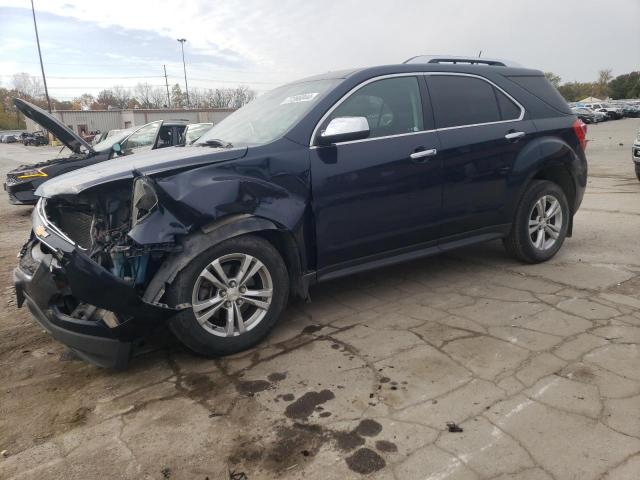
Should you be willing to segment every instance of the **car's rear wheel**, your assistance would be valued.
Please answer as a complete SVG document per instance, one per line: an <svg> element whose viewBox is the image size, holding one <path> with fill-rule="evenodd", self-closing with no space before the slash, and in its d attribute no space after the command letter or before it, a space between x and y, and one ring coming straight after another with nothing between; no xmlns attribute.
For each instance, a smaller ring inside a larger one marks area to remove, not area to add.
<svg viewBox="0 0 640 480"><path fill-rule="evenodd" d="M515 216L515 220L510 233L504 240L504 245L508 252L518 259L530 263L537 263L545 261L553 257L561 248L566 236L570 219L570 211L566 197L562 189L553 182L540 180L531 183L524 194Z"/></svg>
<svg viewBox="0 0 640 480"><path fill-rule="evenodd" d="M260 237L247 235L225 241L211 248L193 260L176 278L167 290L168 300L174 304L190 303L191 307L182 311L170 320L169 327L176 337L186 346L194 352L208 356L218 356L231 354L250 348L259 342L274 326L286 305L289 291L289 279L285 264L277 250L268 242Z"/></svg>

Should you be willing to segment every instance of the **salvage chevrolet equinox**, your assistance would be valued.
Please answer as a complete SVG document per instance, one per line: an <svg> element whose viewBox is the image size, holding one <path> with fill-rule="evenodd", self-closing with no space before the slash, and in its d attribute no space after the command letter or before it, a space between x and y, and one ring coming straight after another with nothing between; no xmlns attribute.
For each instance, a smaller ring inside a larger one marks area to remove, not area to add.
<svg viewBox="0 0 640 480"><path fill-rule="evenodd" d="M83 358L103 367L123 368L143 337L163 323L190 350L208 356L226 355L252 347L272 329L291 296L307 298L311 284L488 240L502 239L507 251L523 262L536 263L552 258L572 232L573 218L580 205L586 185L585 128L541 72L488 61L418 57L404 64L330 73L289 84L266 93L222 121L191 146L175 147L96 164L47 181L38 190L31 237L21 250L14 275L18 305L26 304L37 321L52 335Z"/></svg>

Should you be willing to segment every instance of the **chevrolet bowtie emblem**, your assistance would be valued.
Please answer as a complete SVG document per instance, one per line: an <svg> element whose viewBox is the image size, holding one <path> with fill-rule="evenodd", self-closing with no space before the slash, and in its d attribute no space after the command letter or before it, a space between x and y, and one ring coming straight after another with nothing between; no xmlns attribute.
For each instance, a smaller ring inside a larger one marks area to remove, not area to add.
<svg viewBox="0 0 640 480"><path fill-rule="evenodd" d="M44 226L40 225L38 225L35 229L34 231L37 236L40 237L45 238L50 235L49 234L46 230Z"/></svg>

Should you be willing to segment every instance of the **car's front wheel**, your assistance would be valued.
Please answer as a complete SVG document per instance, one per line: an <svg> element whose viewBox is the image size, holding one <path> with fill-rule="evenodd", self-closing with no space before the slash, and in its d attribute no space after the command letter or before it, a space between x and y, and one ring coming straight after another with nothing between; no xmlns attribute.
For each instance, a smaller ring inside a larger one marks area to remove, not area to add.
<svg viewBox="0 0 640 480"><path fill-rule="evenodd" d="M566 237L570 218L570 211L566 197L562 189L556 184L549 181L539 180L531 183L524 194L515 216L515 220L510 233L504 240L504 244L507 251L518 259L530 263L537 263L545 261L553 257L560 249Z"/></svg>
<svg viewBox="0 0 640 480"><path fill-rule="evenodd" d="M169 327L176 337L193 352L208 356L218 356L231 354L253 347L269 332L286 306L289 292L289 280L286 266L277 250L267 241L259 237L247 235L227 240L214 246L193 260L179 274L167 290L168 300L174 304L190 303L191 307L180 312L170 320Z"/></svg>

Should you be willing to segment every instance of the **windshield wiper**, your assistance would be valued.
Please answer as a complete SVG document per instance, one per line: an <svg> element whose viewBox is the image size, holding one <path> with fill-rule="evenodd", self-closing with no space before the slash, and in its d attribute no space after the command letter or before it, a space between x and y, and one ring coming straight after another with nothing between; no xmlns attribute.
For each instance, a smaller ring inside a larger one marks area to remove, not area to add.
<svg viewBox="0 0 640 480"><path fill-rule="evenodd" d="M222 140L218 139L210 139L200 143L200 145L205 145L210 147L223 148L232 148L233 144L230 142L226 142Z"/></svg>

